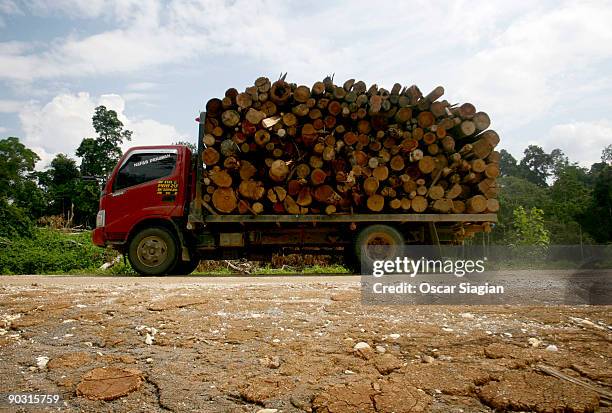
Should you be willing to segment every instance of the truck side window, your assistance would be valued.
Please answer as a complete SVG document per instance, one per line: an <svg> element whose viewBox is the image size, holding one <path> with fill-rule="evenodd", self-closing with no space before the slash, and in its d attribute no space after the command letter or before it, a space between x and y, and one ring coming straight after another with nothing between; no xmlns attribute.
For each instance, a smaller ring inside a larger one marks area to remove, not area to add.
<svg viewBox="0 0 612 413"><path fill-rule="evenodd" d="M119 190L171 175L176 163L177 157L177 153L138 153L132 155L125 164L121 167L113 184L113 191Z"/></svg>

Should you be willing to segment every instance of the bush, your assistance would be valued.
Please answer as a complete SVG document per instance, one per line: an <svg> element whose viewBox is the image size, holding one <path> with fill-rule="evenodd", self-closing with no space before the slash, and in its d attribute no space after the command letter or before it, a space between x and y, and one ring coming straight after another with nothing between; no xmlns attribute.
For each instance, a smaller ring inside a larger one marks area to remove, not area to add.
<svg viewBox="0 0 612 413"><path fill-rule="evenodd" d="M0 274L33 274L66 273L77 269L94 270L101 266L105 260L105 250L92 245L90 232L75 233L66 233L56 230L45 228L34 228L30 237L25 237L0 240Z"/></svg>
<svg viewBox="0 0 612 413"><path fill-rule="evenodd" d="M0 197L0 237L10 238L19 237L27 237L31 236L33 228L33 223L24 210L11 203L4 197Z"/></svg>

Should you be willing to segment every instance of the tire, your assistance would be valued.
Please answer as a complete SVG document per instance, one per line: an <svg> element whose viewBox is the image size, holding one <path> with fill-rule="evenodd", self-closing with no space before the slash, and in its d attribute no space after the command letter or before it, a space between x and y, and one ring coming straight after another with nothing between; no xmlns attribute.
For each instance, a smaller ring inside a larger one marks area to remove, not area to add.
<svg viewBox="0 0 612 413"><path fill-rule="evenodd" d="M178 257L178 242L172 233L168 230L162 227L154 227L141 230L131 240L128 249L128 258L133 269L141 275L153 276L169 274L176 264Z"/></svg>
<svg viewBox="0 0 612 413"><path fill-rule="evenodd" d="M401 255L403 251L404 239L403 235L396 229L388 225L376 224L367 227L360 231L355 239L354 246L354 255L356 258L356 263L359 267L362 274L371 274L372 265L375 260L393 260ZM366 247L383 246L379 251L374 251L373 248Z"/></svg>

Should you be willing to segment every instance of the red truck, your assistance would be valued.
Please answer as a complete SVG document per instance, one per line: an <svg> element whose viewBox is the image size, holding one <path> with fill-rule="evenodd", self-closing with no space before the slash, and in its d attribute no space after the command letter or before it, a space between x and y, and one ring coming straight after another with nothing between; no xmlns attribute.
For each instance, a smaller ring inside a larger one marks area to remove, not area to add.
<svg viewBox="0 0 612 413"><path fill-rule="evenodd" d="M188 147L179 145L133 147L128 150L120 160L107 181L103 190L95 229L92 236L94 244L102 247L111 246L127 256L134 270L143 275L190 274L197 266L200 259L222 259L247 258L255 260L265 260L275 253L305 253L342 255L351 268L357 269L362 248L368 245L381 245L460 243L466 234L487 230L497 219L496 214L406 214L402 213L311 215L220 215L203 208L201 179L204 167L202 160L205 112L200 115L198 154L193 154Z"/></svg>

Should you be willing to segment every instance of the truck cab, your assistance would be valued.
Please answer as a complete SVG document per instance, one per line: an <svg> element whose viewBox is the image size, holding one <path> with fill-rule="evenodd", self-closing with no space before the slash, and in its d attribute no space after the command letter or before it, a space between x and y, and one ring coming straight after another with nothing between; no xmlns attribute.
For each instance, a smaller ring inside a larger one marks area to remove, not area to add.
<svg viewBox="0 0 612 413"><path fill-rule="evenodd" d="M111 246L127 254L133 267L138 271L144 273L152 271L166 273L173 271L182 253L180 245L184 244L183 231L186 209L191 199L192 157L190 149L181 145L142 146L129 149L120 160L111 174L103 189L93 237L94 244L100 246ZM132 242L138 237L137 243Z"/></svg>

